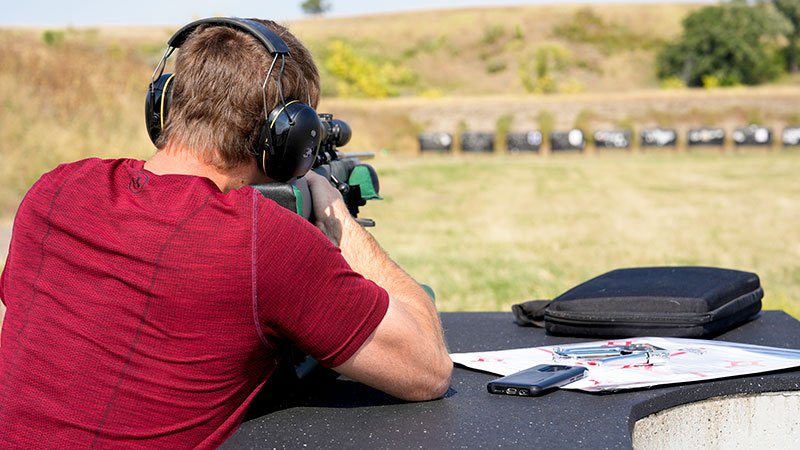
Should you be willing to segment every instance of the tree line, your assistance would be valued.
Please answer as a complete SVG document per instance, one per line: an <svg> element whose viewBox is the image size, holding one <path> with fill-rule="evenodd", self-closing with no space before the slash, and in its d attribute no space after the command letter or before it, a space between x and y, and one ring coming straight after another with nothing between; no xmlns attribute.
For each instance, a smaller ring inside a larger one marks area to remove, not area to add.
<svg viewBox="0 0 800 450"><path fill-rule="evenodd" d="M682 34L673 42L669 43L657 54L657 73L660 79L677 81L688 86L729 86L741 84L754 85L772 81L784 73L798 73L800 35L800 0L762 0L749 3L743 0L734 0L702 8L684 17Z"/></svg>

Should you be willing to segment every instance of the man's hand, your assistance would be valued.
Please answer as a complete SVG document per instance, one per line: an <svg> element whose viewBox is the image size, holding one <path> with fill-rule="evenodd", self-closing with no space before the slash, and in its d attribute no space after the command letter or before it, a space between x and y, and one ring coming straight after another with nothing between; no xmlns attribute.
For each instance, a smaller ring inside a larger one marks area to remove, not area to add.
<svg viewBox="0 0 800 450"><path fill-rule="evenodd" d="M338 247L342 239L343 222L352 218L344 202L340 192L336 189L323 177L312 171L307 173L306 177L312 198L312 207L316 222L315 225Z"/></svg>
<svg viewBox="0 0 800 450"><path fill-rule="evenodd" d="M334 244L339 246L346 261L356 271L385 289L389 294L390 302L386 315L373 333L355 354L344 363L334 369L342 374L405 400L426 400L441 397L449 387L452 365L444 340L438 314L432 301L418 283L391 260L367 231L362 228L351 216L339 192L323 177L315 173L308 173L307 178L313 199L312 203L317 225Z"/></svg>

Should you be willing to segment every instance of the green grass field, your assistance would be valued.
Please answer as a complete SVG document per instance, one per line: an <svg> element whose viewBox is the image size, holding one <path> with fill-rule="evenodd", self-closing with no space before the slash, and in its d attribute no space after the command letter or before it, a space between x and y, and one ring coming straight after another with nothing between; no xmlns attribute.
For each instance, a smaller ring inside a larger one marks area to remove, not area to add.
<svg viewBox="0 0 800 450"><path fill-rule="evenodd" d="M800 193L800 152L780 152L624 154L575 157L497 156L458 158L444 156L397 159L379 159L372 161L380 175L383 201L373 201L362 209L362 216L377 219L377 227L371 230L387 252L418 280L435 288L439 308L446 311L508 310L512 304L525 300L551 298L578 283L615 268L656 265L709 265L758 272L765 291L766 309L782 309L800 318L800 209L797 204Z"/></svg>

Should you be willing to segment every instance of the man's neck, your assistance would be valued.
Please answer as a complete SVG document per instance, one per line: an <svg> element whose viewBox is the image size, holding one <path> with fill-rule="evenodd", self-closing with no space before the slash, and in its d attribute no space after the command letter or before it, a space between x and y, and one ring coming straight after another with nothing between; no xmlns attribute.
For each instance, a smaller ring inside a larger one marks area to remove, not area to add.
<svg viewBox="0 0 800 450"><path fill-rule="evenodd" d="M204 161L201 157L188 150L169 145L165 148L157 152L152 158L145 162L144 168L153 173L160 175L175 174L205 177L213 181L222 192L228 192L250 184L270 181L258 168L254 160L251 164L245 163L230 169L221 169Z"/></svg>

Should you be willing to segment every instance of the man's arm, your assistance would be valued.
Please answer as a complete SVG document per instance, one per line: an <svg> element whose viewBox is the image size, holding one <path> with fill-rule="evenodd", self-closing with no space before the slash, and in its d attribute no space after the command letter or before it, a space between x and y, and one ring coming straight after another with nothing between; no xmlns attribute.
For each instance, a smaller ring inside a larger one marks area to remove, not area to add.
<svg viewBox="0 0 800 450"><path fill-rule="evenodd" d="M387 312L380 324L355 354L334 370L404 400L428 400L442 396L448 390L452 368L452 362L447 351L438 314L431 299L417 283L388 257L373 238L350 215L338 191L323 177L310 172L307 176L312 194L314 211L318 226L333 243L339 246L345 259L354 270L384 288L389 294L389 304Z"/></svg>

